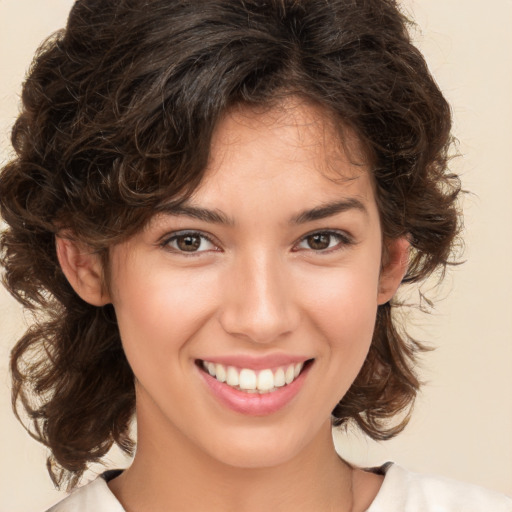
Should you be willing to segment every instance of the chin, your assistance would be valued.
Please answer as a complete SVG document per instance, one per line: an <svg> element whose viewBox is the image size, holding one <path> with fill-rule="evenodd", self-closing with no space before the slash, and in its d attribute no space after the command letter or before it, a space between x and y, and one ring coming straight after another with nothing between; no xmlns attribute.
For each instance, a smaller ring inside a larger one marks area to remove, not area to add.
<svg viewBox="0 0 512 512"><path fill-rule="evenodd" d="M229 452L224 452L220 455L215 455L219 462L232 467L242 469L252 469L276 467L285 464L293 459L299 450L287 449L275 449L268 446L262 447L258 442L256 447L253 442L253 446L247 449L240 447L238 450L237 446L230 446Z"/></svg>
<svg viewBox="0 0 512 512"><path fill-rule="evenodd" d="M314 443L314 439L305 432L293 434L291 427L277 429L277 433L275 429L254 429L249 433L233 433L214 445L210 445L208 451L211 456L223 464L240 469L251 469L277 467L289 463L301 455L309 444Z"/></svg>

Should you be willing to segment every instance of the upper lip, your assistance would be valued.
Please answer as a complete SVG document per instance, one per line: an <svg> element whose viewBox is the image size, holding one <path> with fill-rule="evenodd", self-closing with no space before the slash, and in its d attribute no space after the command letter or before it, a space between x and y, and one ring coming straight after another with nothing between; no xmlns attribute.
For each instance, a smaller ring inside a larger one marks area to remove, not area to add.
<svg viewBox="0 0 512 512"><path fill-rule="evenodd" d="M221 364L225 366L232 366L238 368L246 368L256 370L260 370L287 366L291 364L303 363L312 358L298 355L280 354L272 354L261 356L235 354L237 355L214 356L201 358L201 360L217 364Z"/></svg>

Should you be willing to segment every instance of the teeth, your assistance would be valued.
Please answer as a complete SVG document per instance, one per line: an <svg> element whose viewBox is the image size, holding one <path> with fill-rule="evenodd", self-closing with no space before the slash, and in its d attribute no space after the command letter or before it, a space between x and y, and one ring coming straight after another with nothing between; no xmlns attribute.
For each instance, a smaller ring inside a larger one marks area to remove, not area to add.
<svg viewBox="0 0 512 512"><path fill-rule="evenodd" d="M270 369L265 369L258 372L248 368L238 369L232 366L225 367L224 365L203 361L202 363L203 367L209 374L220 382L224 382L230 386L250 393L266 393L275 391L278 388L289 384L295 380L299 375L305 363L290 364L286 367L280 367L274 370Z"/></svg>
<svg viewBox="0 0 512 512"><path fill-rule="evenodd" d="M231 367L231 366L227 368L227 376L226 383L231 386L235 387L239 385L239 374L237 370L233 367Z"/></svg>
<svg viewBox="0 0 512 512"><path fill-rule="evenodd" d="M285 374L283 369L279 368L274 375L274 386L277 387L281 387L285 385L286 384L285 379Z"/></svg>
<svg viewBox="0 0 512 512"><path fill-rule="evenodd" d="M215 364L215 378L221 382L225 382L227 377L226 371L223 365L219 364Z"/></svg>
<svg viewBox="0 0 512 512"><path fill-rule="evenodd" d="M257 389L260 391L269 391L275 387L274 380L274 376L270 368L262 371L258 374L257 383Z"/></svg>
<svg viewBox="0 0 512 512"><path fill-rule="evenodd" d="M256 374L253 370L247 369L241 369L239 376L239 383L240 389L245 390L252 390L256 389L257 385L257 379Z"/></svg>
<svg viewBox="0 0 512 512"><path fill-rule="evenodd" d="M290 384L294 379L295 367L293 364L288 366L285 372L285 380L286 384Z"/></svg>
<svg viewBox="0 0 512 512"><path fill-rule="evenodd" d="M206 362L207 369L209 373L211 376L215 376L216 374L215 370L215 366L213 363L209 362L207 364Z"/></svg>

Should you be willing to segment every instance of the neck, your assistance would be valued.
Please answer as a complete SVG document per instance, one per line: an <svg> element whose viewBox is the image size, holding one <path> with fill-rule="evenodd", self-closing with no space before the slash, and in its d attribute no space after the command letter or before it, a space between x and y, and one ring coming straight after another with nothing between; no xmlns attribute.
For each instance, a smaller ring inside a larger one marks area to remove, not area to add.
<svg viewBox="0 0 512 512"><path fill-rule="evenodd" d="M161 511L166 512L186 510L192 512L208 510L212 512L222 511L251 512L269 509L274 512L336 510L350 512L353 506L353 471L336 453L333 445L330 422L326 421L317 436L291 459L272 466L252 468L231 466L213 458L199 449L190 439L178 432L155 432L150 426L153 422L147 422L139 414L138 423L138 448L133 464L119 477L108 484L127 512Z"/></svg>

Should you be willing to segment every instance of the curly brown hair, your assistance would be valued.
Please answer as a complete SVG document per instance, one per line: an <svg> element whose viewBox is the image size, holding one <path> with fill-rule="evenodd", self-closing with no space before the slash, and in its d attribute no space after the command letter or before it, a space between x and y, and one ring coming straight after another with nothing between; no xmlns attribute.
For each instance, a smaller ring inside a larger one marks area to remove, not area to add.
<svg viewBox="0 0 512 512"><path fill-rule="evenodd" d="M28 414L30 434L50 448L49 467L54 482L74 485L89 463L101 459L115 442L128 453L134 447L127 430L135 408L134 377L125 357L112 305L96 307L82 301L69 285L57 261L54 236L63 229L99 253L108 270L108 248L141 230L165 199L189 196L201 181L208 159L211 137L221 116L236 104L268 106L294 94L323 107L341 127L349 127L361 140L371 161L384 238L409 237L412 248L406 282L417 282L448 265L460 226L456 200L460 189L459 178L448 170L451 122L450 108L431 75L419 50L411 44L407 20L393 0L154 0L150 2L138 0L78 0L71 11L66 29L52 36L39 49L23 87L22 110L11 134L16 157L3 168L0 179L0 209L7 226L0 238L5 284L16 299L33 312L35 322L12 350L13 404L19 418L21 407ZM393 314L398 303L380 305L369 355L352 387L333 411L334 425L344 425L351 420L374 439L387 439L403 429L420 384L414 370L423 346L408 335Z"/></svg>

